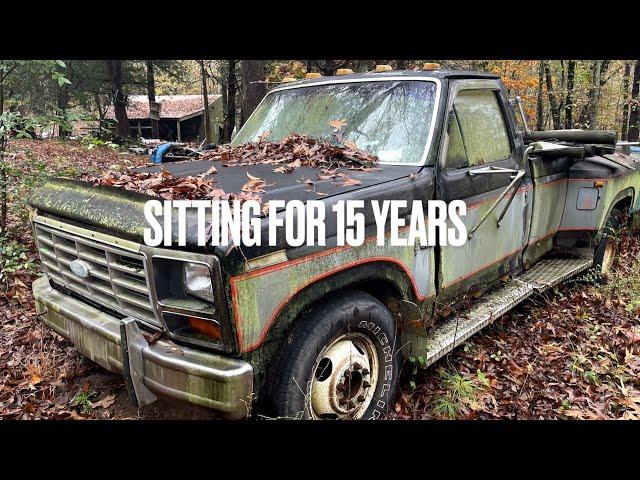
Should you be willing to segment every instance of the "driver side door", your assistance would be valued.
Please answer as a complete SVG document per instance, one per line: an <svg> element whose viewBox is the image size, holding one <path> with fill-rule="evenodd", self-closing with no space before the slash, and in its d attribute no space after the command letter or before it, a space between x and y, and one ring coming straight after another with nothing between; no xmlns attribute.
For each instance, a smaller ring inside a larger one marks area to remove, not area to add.
<svg viewBox="0 0 640 480"><path fill-rule="evenodd" d="M438 163L438 198L447 202L458 199L465 201L468 214L462 218L470 238L461 246L441 246L438 281L439 300L450 300L466 292L478 290L501 276L520 268L522 253L526 241L530 215L528 206L530 185L518 147L514 142L515 122L510 111L505 108L504 93L498 80L459 80L451 83L447 112Z"/></svg>

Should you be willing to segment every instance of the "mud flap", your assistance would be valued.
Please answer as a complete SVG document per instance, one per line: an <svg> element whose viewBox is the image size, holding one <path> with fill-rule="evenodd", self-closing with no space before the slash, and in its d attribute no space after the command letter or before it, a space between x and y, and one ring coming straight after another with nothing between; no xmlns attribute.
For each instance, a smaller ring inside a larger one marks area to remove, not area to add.
<svg viewBox="0 0 640 480"><path fill-rule="evenodd" d="M131 317L127 317L121 321L120 326L123 373L127 389L131 400L134 405L139 408L157 401L156 395L147 388L144 383L144 370L143 349L148 347L148 343L140 331L136 321Z"/></svg>

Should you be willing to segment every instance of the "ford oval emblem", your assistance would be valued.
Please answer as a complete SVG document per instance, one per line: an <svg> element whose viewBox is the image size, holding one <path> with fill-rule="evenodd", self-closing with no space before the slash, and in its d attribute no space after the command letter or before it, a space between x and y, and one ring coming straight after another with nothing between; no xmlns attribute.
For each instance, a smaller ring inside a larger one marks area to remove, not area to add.
<svg viewBox="0 0 640 480"><path fill-rule="evenodd" d="M70 268L73 273L77 276L81 278L88 278L89 274L90 266L85 262L81 260L77 259L70 262Z"/></svg>

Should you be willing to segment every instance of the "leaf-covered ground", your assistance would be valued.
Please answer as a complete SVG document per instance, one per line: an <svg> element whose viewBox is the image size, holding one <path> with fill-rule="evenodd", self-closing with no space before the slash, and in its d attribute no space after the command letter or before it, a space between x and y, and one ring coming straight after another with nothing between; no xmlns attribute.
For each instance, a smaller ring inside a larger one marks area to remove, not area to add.
<svg viewBox="0 0 640 480"><path fill-rule="evenodd" d="M120 153L106 146L73 142L19 140L11 143L8 157L10 189L8 238L0 239L0 259L2 270L0 277L0 418L18 419L153 418L211 418L211 412L162 401L140 410L130 406L122 377L110 373L78 354L74 346L37 320L30 283L37 277L37 255L32 238L24 201L29 191L43 181L47 175L60 175L77 179L86 174L99 175L111 168L119 169L147 164L147 158Z"/></svg>
<svg viewBox="0 0 640 480"><path fill-rule="evenodd" d="M640 257L640 239L623 230L620 234L621 250L616 269L605 284L594 282L591 273L564 284L545 295L531 299L482 331L426 372L419 368L419 359L414 359L413 378L397 403L391 417L401 419L463 418L496 419L640 419L640 268L636 260Z"/></svg>
<svg viewBox="0 0 640 480"><path fill-rule="evenodd" d="M615 273L605 286L587 280L566 284L541 297L528 301L427 370L419 369L420 359L414 359L415 373L411 374L390 417L399 419L446 418L640 418L640 386L637 379L640 372L640 271L636 262L640 254L640 240L623 233L621 257ZM122 378L111 374L79 355L72 345L40 323L36 318L30 286L37 273L36 255L23 203L27 192L51 173L79 178L85 174L101 175L112 166L119 168L144 164L147 158L123 154L104 146L83 145L73 142L21 140L12 144L10 157L11 199L9 238L1 240L3 272L0 276L0 418L30 419L37 418L207 418L213 416L208 412L179 404L162 401L140 410L130 407Z"/></svg>

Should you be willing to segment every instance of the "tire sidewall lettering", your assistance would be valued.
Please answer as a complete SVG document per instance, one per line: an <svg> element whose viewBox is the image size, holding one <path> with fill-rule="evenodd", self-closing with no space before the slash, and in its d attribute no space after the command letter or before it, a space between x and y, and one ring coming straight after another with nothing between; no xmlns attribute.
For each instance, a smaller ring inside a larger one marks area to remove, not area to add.
<svg viewBox="0 0 640 480"><path fill-rule="evenodd" d="M358 324L358 328L368 331L378 342L382 348L382 359L379 376L384 372L384 382L381 386L375 406L368 416L368 420L377 420L382 416L386 409L388 399L386 398L389 394L391 390L391 383L394 371L393 366L393 349L385 332L374 322L365 320L361 320Z"/></svg>

